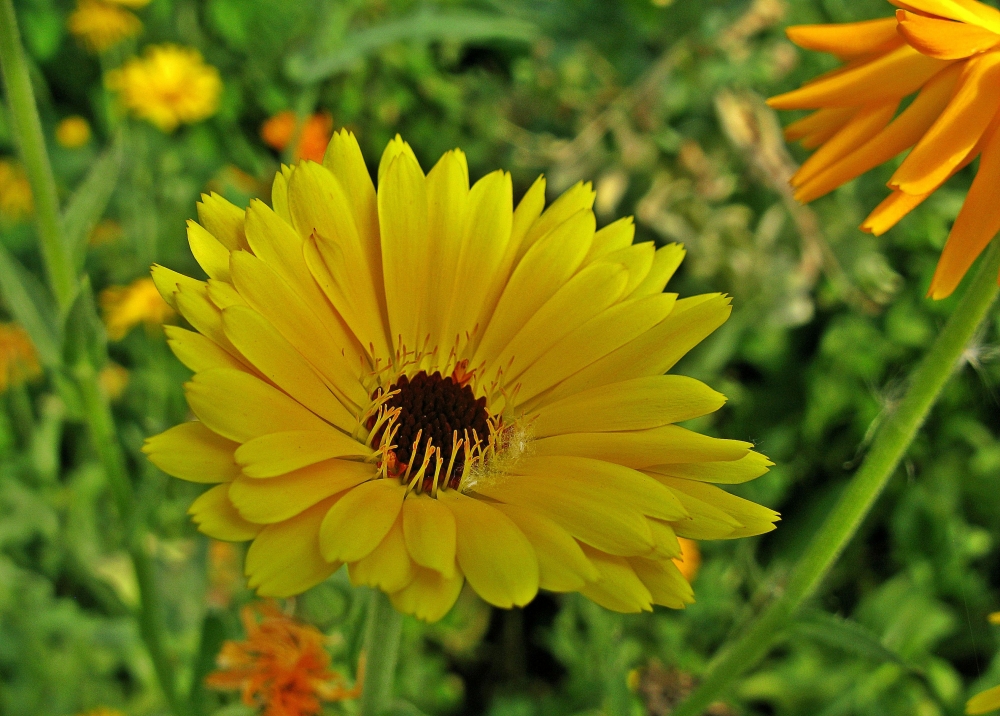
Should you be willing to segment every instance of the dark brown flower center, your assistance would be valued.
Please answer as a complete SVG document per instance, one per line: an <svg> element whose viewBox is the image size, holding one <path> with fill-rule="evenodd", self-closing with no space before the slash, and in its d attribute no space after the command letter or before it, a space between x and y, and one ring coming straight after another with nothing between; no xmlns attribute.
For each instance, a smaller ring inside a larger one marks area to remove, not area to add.
<svg viewBox="0 0 1000 716"><path fill-rule="evenodd" d="M398 408L400 412L394 423L399 428L392 440L396 462L401 466L410 465L415 472L422 462L428 445L439 450L443 464L442 471L453 465L450 474L440 476L440 486L451 485L462 475L465 459L464 449L459 447L452 462L456 433L459 440L480 441L484 444L490 439L486 397L475 398L471 387L460 385L452 376L444 377L438 371L429 376L424 370L409 378L402 376L387 392L399 391L387 399L384 406L390 410ZM372 438L372 443L378 445L387 426L383 424ZM427 474L433 476L435 458ZM374 418L369 421L369 429L374 426Z"/></svg>

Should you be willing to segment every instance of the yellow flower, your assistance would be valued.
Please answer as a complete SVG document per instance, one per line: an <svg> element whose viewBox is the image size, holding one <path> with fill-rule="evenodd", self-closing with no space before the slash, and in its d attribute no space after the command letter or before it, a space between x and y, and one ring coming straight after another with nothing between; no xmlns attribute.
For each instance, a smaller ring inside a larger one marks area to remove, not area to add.
<svg viewBox="0 0 1000 716"><path fill-rule="evenodd" d="M827 74L794 91L769 99L771 106L780 109L816 109L814 113L788 126L785 135L791 140L800 139L804 147L819 148L791 179L799 201L808 202L913 147L888 183L893 192L868 216L861 228L877 235L883 234L957 172L980 156L979 170L949 236L928 293L937 300L951 294L973 262L1000 229L1000 214L994 210L994 189L1000 180L1000 43L1000 11L974 0L889 0L900 8L894 18L846 24L789 27L788 37L801 47L833 53L846 63L841 69ZM916 92L913 102L897 114L903 100Z"/></svg>
<svg viewBox="0 0 1000 716"><path fill-rule="evenodd" d="M149 439L144 449L154 464L175 477L215 485L189 509L201 532L220 540L254 540L245 559L249 584L264 596L290 596L309 589L346 564L351 581L385 590L398 610L432 621L449 611L465 581L488 603L501 607L527 604L539 590L578 591L610 609L634 613L659 604L679 609L693 600L691 588L672 560L682 553L677 537L718 540L771 531L778 514L713 486L753 480L772 464L747 443L704 436L673 424L718 410L725 398L697 380L663 373L728 318L729 299L717 293L684 299L662 291L685 254L680 246L633 245L633 220L623 219L595 232L592 187L580 182L544 211L545 181L540 177L514 209L510 174L494 171L470 187L465 154L450 150L425 177L410 147L398 137L389 144L381 160L377 194L353 134L335 133L322 165L305 161L276 175L271 208L255 200L245 213L216 195L203 197L198 222L187 225L191 251L211 278L205 283L156 266L152 275L164 296L198 332L167 327L169 345L195 374L185 391L197 419Z"/></svg>
<svg viewBox="0 0 1000 716"><path fill-rule="evenodd" d="M140 323L144 323L150 328L160 325L173 315L173 310L161 297L152 280L148 278L139 278L126 287L110 287L101 292L100 301L104 316L104 320L109 339L120 340L134 327Z"/></svg>
<svg viewBox="0 0 1000 716"><path fill-rule="evenodd" d="M55 133L56 140L62 146L68 148L78 148L83 146L89 142L91 135L89 123L82 117L74 115L63 119L57 126Z"/></svg>
<svg viewBox="0 0 1000 716"><path fill-rule="evenodd" d="M69 29L88 50L98 53L102 53L125 39L138 35L142 29L142 23L134 14L114 4L100 0L77 0L77 7L69 17L67 23Z"/></svg>
<svg viewBox="0 0 1000 716"><path fill-rule="evenodd" d="M41 374L41 368L35 348L29 337L22 327L13 323L0 323L0 392L4 392L12 385L18 384L31 379Z"/></svg>
<svg viewBox="0 0 1000 716"><path fill-rule="evenodd" d="M218 71L215 67L205 64L198 50L167 44L147 47L143 57L130 59L122 68L108 73L106 83L109 88L120 93L122 103L136 115L151 122L164 132L171 132L181 123L194 123L208 118L217 111L222 84Z"/></svg>
<svg viewBox="0 0 1000 716"><path fill-rule="evenodd" d="M23 169L20 164L6 160L0 159L0 216L14 220L21 220L33 214L33 197L30 185Z"/></svg>
<svg viewBox="0 0 1000 716"><path fill-rule="evenodd" d="M124 392L128 384L130 377L129 371L121 365L110 361L99 373L99 385L104 393L110 401L116 401Z"/></svg>

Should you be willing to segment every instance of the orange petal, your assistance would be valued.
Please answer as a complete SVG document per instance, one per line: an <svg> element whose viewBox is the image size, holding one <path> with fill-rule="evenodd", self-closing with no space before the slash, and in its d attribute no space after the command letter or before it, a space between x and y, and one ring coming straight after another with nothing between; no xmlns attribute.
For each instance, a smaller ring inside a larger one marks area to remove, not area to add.
<svg viewBox="0 0 1000 716"><path fill-rule="evenodd" d="M785 139L790 142L802 139L818 133L829 133L824 142L847 123L858 109L854 107L835 107L816 110L807 116L788 125L784 130Z"/></svg>
<svg viewBox="0 0 1000 716"><path fill-rule="evenodd" d="M899 167L889 182L890 187L912 194L924 194L939 186L973 149L1000 108L1000 92L995 91L1000 84L1000 52L991 52L968 60L953 97L945 110Z"/></svg>
<svg viewBox="0 0 1000 716"><path fill-rule="evenodd" d="M995 32L1000 32L1000 11L974 0L890 0L891 4L903 9L980 26Z"/></svg>
<svg viewBox="0 0 1000 716"><path fill-rule="evenodd" d="M898 190L893 192L874 209L861 225L861 230L879 237L890 229L906 215L927 198L931 194L916 195L906 194Z"/></svg>
<svg viewBox="0 0 1000 716"><path fill-rule="evenodd" d="M996 188L1000 183L1000 132L993 132L982 153L978 171L952 229L939 261L928 295L935 299L945 298L952 293L972 264L1000 229L1000 212L996 211Z"/></svg>
<svg viewBox="0 0 1000 716"><path fill-rule="evenodd" d="M805 49L835 54L842 59L855 57L879 51L898 40L895 18L885 18L875 20L851 23L791 26L786 29L787 36L795 44Z"/></svg>
<svg viewBox="0 0 1000 716"><path fill-rule="evenodd" d="M914 92L946 65L946 61L926 57L907 45L903 45L897 49L844 71L828 75L811 82L796 90L768 99L768 104L775 109L804 109L840 106L844 107L880 103L904 97Z"/></svg>
<svg viewBox="0 0 1000 716"><path fill-rule="evenodd" d="M944 60L962 59L993 48L1000 42L1000 35L979 26L928 17L898 9L899 31L909 44L924 55Z"/></svg>
<svg viewBox="0 0 1000 716"><path fill-rule="evenodd" d="M962 68L961 64L955 64L940 73L927 83L915 100L884 129L848 154L800 184L795 196L798 201L806 203L814 200L888 160L917 143L938 117L948 104Z"/></svg>
<svg viewBox="0 0 1000 716"><path fill-rule="evenodd" d="M792 186L798 187L844 157L882 131L892 119L899 101L862 107L849 122L806 161L791 179Z"/></svg>

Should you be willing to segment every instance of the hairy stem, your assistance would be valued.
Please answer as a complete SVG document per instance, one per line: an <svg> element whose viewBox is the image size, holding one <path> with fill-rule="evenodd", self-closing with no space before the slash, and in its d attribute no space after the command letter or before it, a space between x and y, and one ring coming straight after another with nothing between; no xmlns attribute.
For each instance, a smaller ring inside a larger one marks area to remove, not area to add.
<svg viewBox="0 0 1000 716"><path fill-rule="evenodd" d="M906 394L896 410L882 425L863 463L793 569L785 592L771 602L743 633L715 658L701 684L675 712L675 716L699 716L730 684L767 654L774 640L804 602L812 596L855 533L896 469L976 331L986 316L998 293L997 276L1000 265L1000 241L995 240L987 250L976 273L941 333L911 376Z"/></svg>

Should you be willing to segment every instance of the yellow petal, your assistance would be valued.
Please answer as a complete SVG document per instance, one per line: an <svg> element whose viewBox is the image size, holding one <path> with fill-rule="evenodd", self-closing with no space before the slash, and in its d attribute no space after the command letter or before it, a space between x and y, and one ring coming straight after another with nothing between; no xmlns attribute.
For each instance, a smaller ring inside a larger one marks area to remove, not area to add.
<svg viewBox="0 0 1000 716"><path fill-rule="evenodd" d="M663 559L673 559L682 556L682 550L680 542L675 531L671 525L666 522L657 519L647 518L650 529L655 545L653 553L656 557ZM689 520L681 521L686 524Z"/></svg>
<svg viewBox="0 0 1000 716"><path fill-rule="evenodd" d="M380 589L388 593L396 592L403 589L412 582L415 577L417 568L408 554L403 532L402 516L399 516L389 531L379 544L369 555L348 565L350 581L355 585L364 585Z"/></svg>
<svg viewBox="0 0 1000 716"><path fill-rule="evenodd" d="M561 223L536 243L520 261L504 289L472 362L474 366L491 359L506 345L520 329L576 272L588 250L594 234L595 218L590 210L582 210Z"/></svg>
<svg viewBox="0 0 1000 716"><path fill-rule="evenodd" d="M512 266L516 257L524 254L519 250L528 232L538 219L544 209L546 181L543 175L539 175L518 204L514 212L512 224L511 237L508 247L508 258L506 263Z"/></svg>
<svg viewBox="0 0 1000 716"><path fill-rule="evenodd" d="M675 609L681 609L695 601L693 591L689 583L672 560L653 560L638 558L632 558L628 562L638 577L649 590L652 598L653 603Z"/></svg>
<svg viewBox="0 0 1000 716"><path fill-rule="evenodd" d="M221 310L234 306L240 306L247 307L247 303L231 284L215 279L209 279L206 284L208 298L215 306Z"/></svg>
<svg viewBox="0 0 1000 716"><path fill-rule="evenodd" d="M879 51L889 45L897 43L899 38L894 17L860 22L817 25L803 25L787 27L786 33L791 41L802 48L821 52L832 53L843 59L856 57Z"/></svg>
<svg viewBox="0 0 1000 716"><path fill-rule="evenodd" d="M257 479L241 476L230 485L229 498L243 518L255 523L266 524L284 521L300 513L319 502L371 479L375 476L374 466L367 463L333 459L318 464L309 466L284 475L265 479Z"/></svg>
<svg viewBox="0 0 1000 716"><path fill-rule="evenodd" d="M439 571L447 578L453 577L455 566L456 534L456 523L451 511L438 500L425 495L412 494L403 502L402 515L402 523L406 546L414 562L423 567Z"/></svg>
<svg viewBox="0 0 1000 716"><path fill-rule="evenodd" d="M565 380L544 396L545 402L550 402L594 387L637 377L663 374L672 368L685 354L726 321L731 312L730 299L720 294L678 300L672 312L661 322L648 331Z"/></svg>
<svg viewBox="0 0 1000 716"><path fill-rule="evenodd" d="M1000 230L1000 215L996 210L996 188L1000 183L1000 132L994 131L986 144L981 156L978 171L967 194L963 205L953 225L930 286L929 295L936 299L946 298L952 293L975 260Z"/></svg>
<svg viewBox="0 0 1000 716"><path fill-rule="evenodd" d="M547 234L576 214L581 211L591 212L596 196L591 183L580 181L565 192L531 224L518 248L517 261L521 260L532 247ZM544 194L544 182L541 187Z"/></svg>
<svg viewBox="0 0 1000 716"><path fill-rule="evenodd" d="M536 476L528 477L506 477L500 485L480 484L475 486L475 491L492 499L532 510L553 521L577 539L604 551L626 556L647 554L655 547L648 523L641 511L617 501L609 502L606 491L596 493L592 488L592 482L574 479L560 480L559 484L539 480Z"/></svg>
<svg viewBox="0 0 1000 716"><path fill-rule="evenodd" d="M377 197L378 201L385 294L391 341L394 348L400 340L403 346L410 351L422 347L425 328L420 323L421 305L414 297L422 295L431 278L428 262L428 206L425 176L410 153L402 152L391 161L383 174L381 169Z"/></svg>
<svg viewBox="0 0 1000 716"><path fill-rule="evenodd" d="M648 472L654 472L675 477L712 483L723 484L738 484L743 483L765 474L773 463L764 455L752 451L741 459L733 461L701 462L652 466L644 470Z"/></svg>
<svg viewBox="0 0 1000 716"><path fill-rule="evenodd" d="M464 576L457 569L452 577L446 577L437 571L418 567L413 580L407 587L390 595L391 604L402 613L411 614L417 618L427 622L436 622L446 615L451 609L458 597L464 582Z"/></svg>
<svg viewBox="0 0 1000 716"><path fill-rule="evenodd" d="M861 225L860 229L879 237L897 224L900 220L929 197L932 192L918 195L908 194L898 191L892 191L871 213Z"/></svg>
<svg viewBox="0 0 1000 716"><path fill-rule="evenodd" d="M506 515L482 501L451 490L439 492L438 499L453 513L456 523L456 554L458 563L470 585L486 602L502 608L526 605L537 593L539 582L538 560L530 542L518 528Z"/></svg>
<svg viewBox="0 0 1000 716"><path fill-rule="evenodd" d="M981 27L923 16L903 10L897 11L898 31L910 45L925 55L945 60L962 59L991 49L1000 43L1000 35Z"/></svg>
<svg viewBox="0 0 1000 716"><path fill-rule="evenodd" d="M142 449L152 463L169 475L194 482L207 483L227 482L236 478L240 471L232 456L238 445L218 435L199 422L187 422L176 426L158 435L147 438Z"/></svg>
<svg viewBox="0 0 1000 716"><path fill-rule="evenodd" d="M969 699L966 705L965 713L971 715L985 714L1000 709L1000 686L996 686L978 694Z"/></svg>
<svg viewBox="0 0 1000 716"><path fill-rule="evenodd" d="M320 532L320 543L323 555L328 561L355 562L367 555L380 543L395 521L401 509L405 490L395 479L375 479L355 487L337 501L323 520Z"/></svg>
<svg viewBox="0 0 1000 716"><path fill-rule="evenodd" d="M262 529L260 525L253 524L243 519L229 500L228 495L229 483L223 483L208 490L193 502L188 511L200 531L211 538L227 541L242 541L253 539Z"/></svg>
<svg viewBox="0 0 1000 716"><path fill-rule="evenodd" d="M656 428L627 432L591 433L573 433L544 438L533 442L534 454L540 456L572 455L611 462L635 468L671 463L737 460L745 456L753 445L742 441L713 438L673 425L667 425Z"/></svg>
<svg viewBox="0 0 1000 716"><path fill-rule="evenodd" d="M249 365L225 335L222 324L221 312L209 299L206 285L193 286L187 285L181 285L175 295L175 300L179 313L201 334L228 352L241 363Z"/></svg>
<svg viewBox="0 0 1000 716"><path fill-rule="evenodd" d="M368 404L369 397L358 378L369 371L353 348L354 341L346 331L338 331L338 326L324 323L296 293L262 261L246 252L236 252L231 258L232 274L236 287L252 308L265 317L289 343L297 349L324 378L326 383L337 390L339 395L357 406Z"/></svg>
<svg viewBox="0 0 1000 716"><path fill-rule="evenodd" d="M943 183L976 145L1000 108L1000 93L993 91L1000 83L1000 51L974 57L967 61L956 90L948 106L896 171L889 182L891 187L909 194L919 195L933 190Z"/></svg>
<svg viewBox="0 0 1000 716"><path fill-rule="evenodd" d="M595 233L592 245L585 259L584 265L603 258L618 251L623 250L631 246L634 238L635 228L633 217L629 216L620 219L604 227Z"/></svg>
<svg viewBox="0 0 1000 716"><path fill-rule="evenodd" d="M539 587L554 592L568 592L577 591L587 583L599 579L599 573L586 557L575 539L553 521L532 510L508 504L494 503L494 507L510 518L526 537L536 552L539 565Z"/></svg>
<svg viewBox="0 0 1000 716"><path fill-rule="evenodd" d="M632 341L660 323L673 309L676 299L674 294L660 294L636 299L615 305L562 338L519 377L520 391L517 395L517 401L525 402Z"/></svg>
<svg viewBox="0 0 1000 716"><path fill-rule="evenodd" d="M227 249L231 251L246 247L246 242L244 228L244 211L232 204L217 193L213 192L208 195L202 194L201 199L196 205L200 224Z"/></svg>
<svg viewBox="0 0 1000 716"><path fill-rule="evenodd" d="M796 90L768 99L768 104L774 109L806 109L828 107L850 107L881 103L894 99L898 100L916 91L929 79L947 65L946 61L926 57L906 44L874 59L815 80Z"/></svg>
<svg viewBox="0 0 1000 716"><path fill-rule="evenodd" d="M371 457L372 450L365 445L333 428L320 431L288 431L263 435L241 445L235 452L235 459L247 477L266 478L280 475L333 458L346 457Z"/></svg>
<svg viewBox="0 0 1000 716"><path fill-rule="evenodd" d="M637 613L643 611L652 611L652 596L649 590L638 577L627 559L607 554L584 546L585 553L600 574L599 579L586 585L580 591L585 597L610 610L625 613Z"/></svg>
<svg viewBox="0 0 1000 716"><path fill-rule="evenodd" d="M673 243L656 250L651 268L643 280L635 287L633 291L623 298L635 298L662 293L670 280L684 259L686 252L681 244Z"/></svg>
<svg viewBox="0 0 1000 716"><path fill-rule="evenodd" d="M269 380L298 402L320 417L350 433L357 427L357 417L346 409L296 349L265 319L252 309L235 306L226 309L223 313L223 325L227 336L236 348Z"/></svg>
<svg viewBox="0 0 1000 716"><path fill-rule="evenodd" d="M901 152L917 143L937 118L950 100L962 68L958 63L941 72L929 81L910 105L883 130L863 144L801 184L794 195L802 203L812 201L844 183L889 160Z"/></svg>
<svg viewBox="0 0 1000 716"><path fill-rule="evenodd" d="M325 580L341 566L340 562L328 563L320 554L317 536L321 522L329 507L329 501L325 501L284 522L266 526L252 543L247 553L245 567L249 587L255 589L259 596L284 598L301 593Z"/></svg>
<svg viewBox="0 0 1000 716"><path fill-rule="evenodd" d="M507 380L512 382L543 354L568 333L580 327L614 304L623 293L629 278L627 270L620 264L602 263L588 266L575 275L552 296L523 326L504 349L487 365L484 375L491 376L501 369Z"/></svg>
<svg viewBox="0 0 1000 716"><path fill-rule="evenodd" d="M356 228L370 266L379 277L381 273L381 251L379 241L378 213L375 189L356 138L351 132L344 129L334 133L329 144L322 163L336 179L346 195Z"/></svg>
<svg viewBox="0 0 1000 716"><path fill-rule="evenodd" d="M378 170L378 184L381 186L384 182L385 176L393 160L402 155L406 155L407 159L413 162L419 169L420 165L412 149L408 143L402 140L401 136L397 133L393 139L388 143L381 158Z"/></svg>
<svg viewBox="0 0 1000 716"><path fill-rule="evenodd" d="M200 334L174 326L164 326L168 344L175 356L194 373L215 368L229 368L242 370L244 365L231 354L214 342Z"/></svg>
<svg viewBox="0 0 1000 716"><path fill-rule="evenodd" d="M695 418L718 410L725 402L725 397L699 381L684 376L664 375L639 378L594 388L540 407L532 423L532 431L537 438L569 433L624 431L651 428Z"/></svg>
<svg viewBox="0 0 1000 716"><path fill-rule="evenodd" d="M807 147L819 145L826 141L840 130L854 115L857 111L858 107L835 107L816 110L805 117L790 124L784 129L784 135L787 141L792 142L803 139L802 144ZM814 138L820 140L813 143ZM811 144L806 144L808 138Z"/></svg>
<svg viewBox="0 0 1000 716"><path fill-rule="evenodd" d="M272 207L277 214L287 222L292 221L288 207L288 177L293 170L286 165L281 165L280 171L276 172L272 185L271 192L271 201Z"/></svg>
<svg viewBox="0 0 1000 716"><path fill-rule="evenodd" d="M643 242L606 254L601 258L601 262L618 263L624 266L628 272L628 282L623 292L625 296L632 294L648 275L652 267L656 252L655 244L651 242Z"/></svg>
<svg viewBox="0 0 1000 716"><path fill-rule="evenodd" d="M968 23L986 28L994 32L1000 32L1000 13L997 9L976 0L889 0L893 5L905 9L938 16L959 22Z"/></svg>
<svg viewBox="0 0 1000 716"><path fill-rule="evenodd" d="M209 277L228 281L229 273L229 250L204 228L192 220L187 221L187 232L190 249L196 260Z"/></svg>
<svg viewBox="0 0 1000 716"><path fill-rule="evenodd" d="M283 393L247 373L230 369L213 369L196 374L185 387L188 402L195 414L212 430L225 437L241 443L268 433L298 430L324 430L328 425Z"/></svg>
<svg viewBox="0 0 1000 716"><path fill-rule="evenodd" d="M738 521L743 527L735 529L730 538L758 535L775 529L774 522L780 519L780 514L766 507L731 494L713 485L702 482L679 479L660 475L656 478L666 485L676 494L682 492L722 511ZM678 522L673 526L681 535Z"/></svg>
<svg viewBox="0 0 1000 716"><path fill-rule="evenodd" d="M198 280L179 273L155 263L151 268L151 276L158 291L171 308L177 310L175 296L181 284L195 290L199 290L205 286L204 282Z"/></svg>

